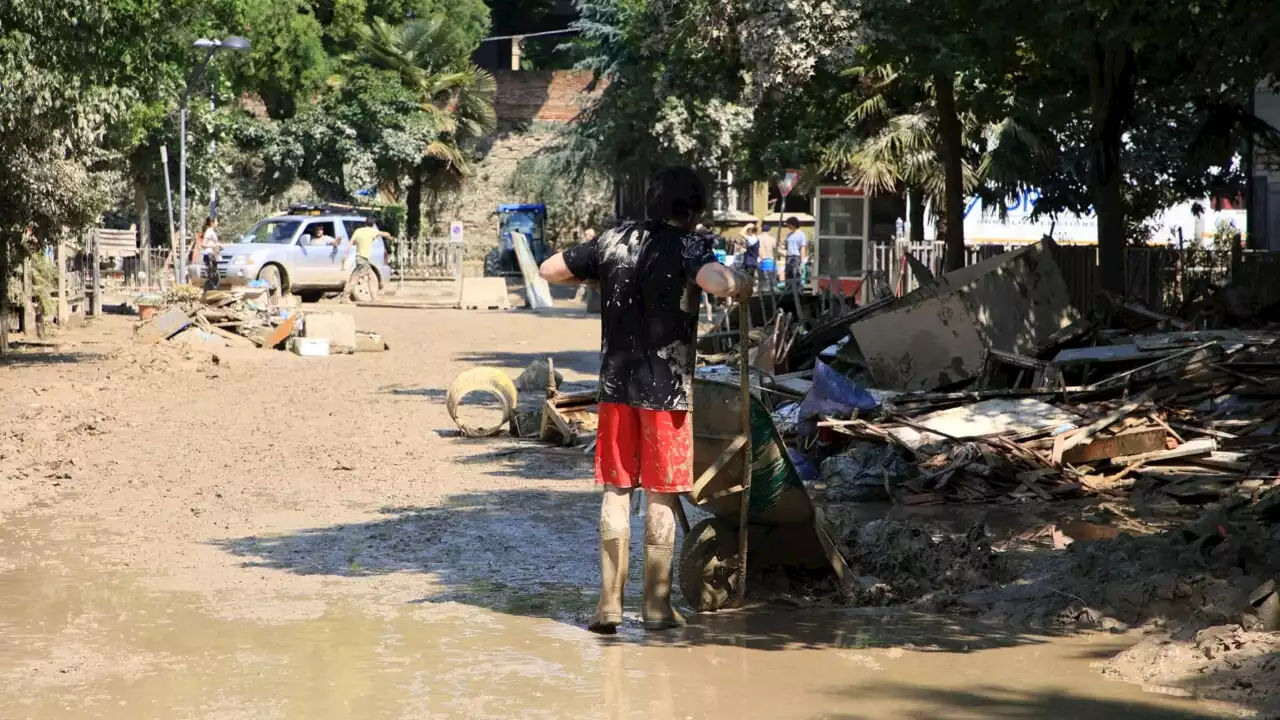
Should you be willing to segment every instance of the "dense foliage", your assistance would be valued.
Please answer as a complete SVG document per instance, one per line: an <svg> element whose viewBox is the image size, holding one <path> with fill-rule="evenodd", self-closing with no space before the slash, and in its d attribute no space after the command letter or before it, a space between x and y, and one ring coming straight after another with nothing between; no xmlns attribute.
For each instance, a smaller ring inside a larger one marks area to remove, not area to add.
<svg viewBox="0 0 1280 720"><path fill-rule="evenodd" d="M1033 187L1041 192L1040 213L1097 211L1104 286L1123 291L1123 248L1144 220L1172 204L1212 193L1239 195L1245 182L1239 161L1246 139L1273 144L1277 135L1248 112L1254 88L1280 68L1274 38L1280 18L1259 3L1155 0L1038 0L1016 4L1001 0L785 0L777 3L760 0L579 0L582 64L611 82L582 127L561 149L568 163L586 172L599 167L642 170L644 162L680 160L718 171L728 166L740 178L767 179L794 165L837 175L874 192L904 192L928 199L941 219L962 215L966 196L1002 197ZM949 264L961 262L963 223L945 223Z"/></svg>
<svg viewBox="0 0 1280 720"><path fill-rule="evenodd" d="M178 107L186 97L189 110L189 181L193 218L203 213L210 186L219 188L219 211L229 215L285 198L346 201L379 193L391 201L410 199L411 225L417 208L413 198L438 198L458 188L469 172L469 143L493 129L493 80L471 64L471 55L490 28L489 8L483 0L10 0L0 5L0 291L21 258L62 235L73 238L105 217L140 224L145 234L167 211L161 148L178 160ZM197 38L223 38L240 35L251 41L249 52L209 54L192 45Z"/></svg>

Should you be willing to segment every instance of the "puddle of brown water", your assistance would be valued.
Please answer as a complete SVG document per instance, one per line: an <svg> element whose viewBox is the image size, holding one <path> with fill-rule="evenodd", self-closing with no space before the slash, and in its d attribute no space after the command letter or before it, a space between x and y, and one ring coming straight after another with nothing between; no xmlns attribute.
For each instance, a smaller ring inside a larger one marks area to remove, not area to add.
<svg viewBox="0 0 1280 720"><path fill-rule="evenodd" d="M126 574L93 570L75 548L43 548L41 522L15 518L0 529L0 618L0 717L38 720L179 718L273 720L445 718L1085 718L1213 717L1204 706L1105 681L1088 665L1123 648L1123 638L1091 636L1046 640L988 628L967 628L938 617L782 612L729 614L701 619L682 633L656 639L631 630L609 641L553 620L518 617L455 603L364 606L336 603L317 618L271 625L214 619L201 610L201 595L151 592Z"/></svg>

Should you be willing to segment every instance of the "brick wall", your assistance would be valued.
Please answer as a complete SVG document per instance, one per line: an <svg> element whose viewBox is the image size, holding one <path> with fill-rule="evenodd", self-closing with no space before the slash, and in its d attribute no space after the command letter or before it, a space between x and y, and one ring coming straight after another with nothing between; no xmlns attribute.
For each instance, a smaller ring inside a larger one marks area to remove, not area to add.
<svg viewBox="0 0 1280 720"><path fill-rule="evenodd" d="M495 109L500 120L504 122L570 122L581 110L592 75L589 71L501 71L494 73L497 86ZM595 89L597 93L602 89L603 83Z"/></svg>

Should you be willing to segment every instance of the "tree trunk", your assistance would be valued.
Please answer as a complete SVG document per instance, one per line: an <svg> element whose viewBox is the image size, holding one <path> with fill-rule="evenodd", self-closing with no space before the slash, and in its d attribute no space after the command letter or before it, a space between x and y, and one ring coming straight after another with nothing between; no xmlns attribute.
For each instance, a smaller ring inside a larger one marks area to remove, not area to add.
<svg viewBox="0 0 1280 720"><path fill-rule="evenodd" d="M909 215L908 219L909 225L909 241L914 245L923 244L925 240L926 196L922 189L916 188L908 189Z"/></svg>
<svg viewBox="0 0 1280 720"><path fill-rule="evenodd" d="M422 212L422 168L418 166L412 170L410 187L408 189L406 200L407 211L406 218L406 237L412 240L416 240L420 237Z"/></svg>
<svg viewBox="0 0 1280 720"><path fill-rule="evenodd" d="M945 240L945 272L965 267L965 241L963 224L965 201L962 128L955 101L954 75L946 73L937 73L934 78L940 140L945 176L944 202L947 225Z"/></svg>
<svg viewBox="0 0 1280 720"><path fill-rule="evenodd" d="M38 334L36 324L36 309L33 301L34 291L34 282L30 258L24 258L21 267L22 276L21 280L22 294L22 332L25 338L30 339L36 338Z"/></svg>
<svg viewBox="0 0 1280 720"><path fill-rule="evenodd" d="M1091 195L1098 221L1099 278L1101 289L1121 295L1127 292L1126 235L1126 211L1123 190L1122 148L1124 131L1134 103L1134 58L1130 47L1095 43L1090 54L1089 68L1091 129L1089 180Z"/></svg>
<svg viewBox="0 0 1280 720"><path fill-rule="evenodd" d="M8 240L0 235L0 356L8 352L8 340L9 304L8 287L10 276L9 258L10 254L10 245Z"/></svg>
<svg viewBox="0 0 1280 720"><path fill-rule="evenodd" d="M139 231L139 243L141 250L141 271L145 274L147 287L152 287L153 281L150 253L151 243L151 222L149 210L149 204L145 185L139 182L135 184L134 202L137 215L137 224Z"/></svg>
<svg viewBox="0 0 1280 720"><path fill-rule="evenodd" d="M67 246L65 240L59 235L55 260L57 264L58 297L56 319L59 329L66 329L69 324L69 309L68 296L69 288L67 274Z"/></svg>

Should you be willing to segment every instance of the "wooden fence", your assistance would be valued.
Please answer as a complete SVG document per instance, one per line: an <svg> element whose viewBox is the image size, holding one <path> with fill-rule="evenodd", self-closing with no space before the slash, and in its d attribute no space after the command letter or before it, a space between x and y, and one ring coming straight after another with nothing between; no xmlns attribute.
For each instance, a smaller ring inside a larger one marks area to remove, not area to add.
<svg viewBox="0 0 1280 720"><path fill-rule="evenodd" d="M1229 252L1193 248L1185 249L1166 247L1137 247L1126 250L1127 284L1131 295L1153 310L1173 314L1181 313L1187 303L1205 295L1211 288L1224 286L1231 278L1231 260ZM907 252L936 275L943 271L943 248L941 243L896 241L873 243L871 273L888 281L891 287L910 292L919 286L908 268L904 275L903 254ZM1073 304L1082 309L1089 308L1100 287L1096 246L1058 246L1055 256ZM1280 270L1280 253L1246 252L1238 269L1238 280L1256 290L1264 302L1280 301L1280 283L1270 282ZM1012 250L1018 246L981 245L967 247L966 266Z"/></svg>

